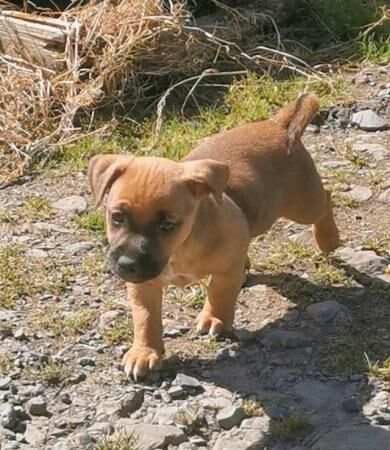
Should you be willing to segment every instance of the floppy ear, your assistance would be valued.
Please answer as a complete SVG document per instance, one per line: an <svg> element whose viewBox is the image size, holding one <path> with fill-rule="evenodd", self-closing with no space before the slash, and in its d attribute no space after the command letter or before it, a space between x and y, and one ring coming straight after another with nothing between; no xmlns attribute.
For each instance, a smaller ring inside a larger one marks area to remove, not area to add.
<svg viewBox="0 0 390 450"><path fill-rule="evenodd" d="M184 162L184 177L186 183L195 197L200 198L211 193L212 193L218 203L222 203L222 195L227 183L229 175L229 169L226 164L213 160L207 159L202 160Z"/></svg>
<svg viewBox="0 0 390 450"><path fill-rule="evenodd" d="M134 159L133 155L121 155L110 154L106 155L97 155L91 158L88 169L88 176L91 187L93 199L94 199L95 207L98 207L102 201L104 196L110 189L115 180L121 175Z"/></svg>

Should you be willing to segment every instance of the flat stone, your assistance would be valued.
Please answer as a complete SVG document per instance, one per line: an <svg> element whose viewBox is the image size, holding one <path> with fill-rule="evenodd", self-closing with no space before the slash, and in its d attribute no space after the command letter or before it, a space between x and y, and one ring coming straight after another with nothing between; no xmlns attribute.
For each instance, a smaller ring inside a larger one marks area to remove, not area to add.
<svg viewBox="0 0 390 450"><path fill-rule="evenodd" d="M168 390L168 394L174 399L182 397L184 395L185 391L182 386L173 386Z"/></svg>
<svg viewBox="0 0 390 450"><path fill-rule="evenodd" d="M370 188L363 186L356 186L351 189L351 190L347 192L347 195L353 200L361 203L369 200L373 195L373 194Z"/></svg>
<svg viewBox="0 0 390 450"><path fill-rule="evenodd" d="M380 194L378 198L379 201L386 204L390 204L390 188Z"/></svg>
<svg viewBox="0 0 390 450"><path fill-rule="evenodd" d="M48 411L47 410L47 402L45 397L43 396L38 396L29 400L27 404L27 409L30 414L37 416L43 416L47 415Z"/></svg>
<svg viewBox="0 0 390 450"><path fill-rule="evenodd" d="M377 255L374 251L370 250L358 250L348 247L342 249L337 251L337 254L348 264L352 266L358 270L362 272L368 272L369 274L373 274L377 272L382 272L383 269L388 263L387 259L381 256Z"/></svg>
<svg viewBox="0 0 390 450"><path fill-rule="evenodd" d="M96 417L100 419L104 418L108 420L115 420L115 417L128 417L142 406L144 398L143 391L139 390L140 391L134 391L124 395L124 396L119 399L107 399L98 404L96 411Z"/></svg>
<svg viewBox="0 0 390 450"><path fill-rule="evenodd" d="M116 424L116 430L124 433L128 435L133 435L136 440L137 438L137 450L153 450L161 448L165 448L169 445L178 445L188 440L183 431L179 428L171 425L156 425L140 423L136 424L135 425L131 419L120 419Z"/></svg>
<svg viewBox="0 0 390 450"><path fill-rule="evenodd" d="M359 404L355 398L351 398L342 402L342 406L345 411L349 413L358 413L360 410Z"/></svg>
<svg viewBox="0 0 390 450"><path fill-rule="evenodd" d="M43 430L38 428L32 424L28 423L27 422L26 429L24 434L24 438L27 443L33 445L38 446L44 443L45 439L45 434Z"/></svg>
<svg viewBox="0 0 390 450"><path fill-rule="evenodd" d="M196 378L186 375L182 373L178 373L175 379L173 380L172 385L176 386L180 386L184 388L185 389L203 389L200 382Z"/></svg>
<svg viewBox="0 0 390 450"><path fill-rule="evenodd" d="M229 431L222 433L218 438L212 450L262 450L268 447L267 446L269 441L268 433L269 435L269 418L266 416L262 417L257 417L243 420L240 429L234 428Z"/></svg>
<svg viewBox="0 0 390 450"><path fill-rule="evenodd" d="M320 323L326 323L331 322L337 318L337 317L350 318L351 315L348 309L337 301L330 300L311 305L307 307L306 311L309 317Z"/></svg>
<svg viewBox="0 0 390 450"><path fill-rule="evenodd" d="M338 168L347 166L350 164L346 161L342 160L328 160L330 161L325 161L320 164L325 168L335 169Z"/></svg>
<svg viewBox="0 0 390 450"><path fill-rule="evenodd" d="M0 424L5 428L13 431L17 424L18 423L16 410L14 409L13 405L7 404L0 405Z"/></svg>
<svg viewBox="0 0 390 450"><path fill-rule="evenodd" d="M72 244L67 247L68 252L73 255L76 255L88 252L88 251L93 249L95 247L93 243L88 241L84 241L86 242L80 242Z"/></svg>
<svg viewBox="0 0 390 450"><path fill-rule="evenodd" d="M373 110L367 109L353 114L352 117L351 124L357 126L361 129L365 131L380 131L389 128L389 124L380 116Z"/></svg>
<svg viewBox="0 0 390 450"><path fill-rule="evenodd" d="M230 429L235 426L240 424L245 417L245 413L242 408L237 406L231 405L219 411L217 415L217 421L220 426L225 429Z"/></svg>
<svg viewBox="0 0 390 450"><path fill-rule="evenodd" d="M390 431L382 428L369 425L361 425L357 426L345 426L329 432L323 436L312 446L311 450L390 450Z"/></svg>
<svg viewBox="0 0 390 450"><path fill-rule="evenodd" d="M304 381L294 385L294 392L301 400L304 406L313 410L330 409L334 409L340 402L340 393L327 384L319 381Z"/></svg>
<svg viewBox="0 0 390 450"><path fill-rule="evenodd" d="M87 203L84 197L76 195L73 195L68 197L60 199L52 204L52 208L59 210L69 213L78 214L85 212L87 208Z"/></svg>
<svg viewBox="0 0 390 450"><path fill-rule="evenodd" d="M285 330L274 330L266 333L265 337L261 341L263 345L269 348L278 348L282 347L287 348L294 348L299 347L308 343L308 340L302 333L293 331Z"/></svg>
<svg viewBox="0 0 390 450"><path fill-rule="evenodd" d="M8 377L0 377L0 390L8 390L10 386L12 379Z"/></svg>
<svg viewBox="0 0 390 450"><path fill-rule="evenodd" d="M35 258L46 258L49 256L47 252L43 250L35 248L31 249L30 249L26 252L28 256Z"/></svg>
<svg viewBox="0 0 390 450"><path fill-rule="evenodd" d="M373 157L377 161L382 161L388 159L390 156L390 151L383 145L379 143L375 143L362 141L358 141L356 142L352 142L352 150L357 153L367 154Z"/></svg>
<svg viewBox="0 0 390 450"><path fill-rule="evenodd" d="M292 235L288 237L290 238L289 239L295 242L296 242L307 245L312 245L314 241L312 232L308 229L307 229Z"/></svg>
<svg viewBox="0 0 390 450"><path fill-rule="evenodd" d="M153 418L153 424L164 425L171 425L175 424L177 414L179 413L179 407L175 406L166 406L168 407L163 407L158 409L157 412Z"/></svg>
<svg viewBox="0 0 390 450"><path fill-rule="evenodd" d="M81 357L80 359L79 357L78 363L83 367L90 366L94 366L96 365L95 360L89 357Z"/></svg>

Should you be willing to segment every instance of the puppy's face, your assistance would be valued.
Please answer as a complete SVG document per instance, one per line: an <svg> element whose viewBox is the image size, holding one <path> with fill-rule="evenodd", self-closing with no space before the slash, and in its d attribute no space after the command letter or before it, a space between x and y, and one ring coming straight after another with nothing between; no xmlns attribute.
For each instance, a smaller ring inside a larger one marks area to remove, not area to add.
<svg viewBox="0 0 390 450"><path fill-rule="evenodd" d="M127 282L141 283L158 277L168 263L170 257L175 251L190 235L201 199L211 192L220 200L228 178L228 169L224 164L208 160L180 163L160 158L142 157L138 158L128 155L97 155L90 161L89 176L93 193L97 204L101 202L105 194L108 193L106 207L107 236L110 248L108 253L112 270Z"/></svg>

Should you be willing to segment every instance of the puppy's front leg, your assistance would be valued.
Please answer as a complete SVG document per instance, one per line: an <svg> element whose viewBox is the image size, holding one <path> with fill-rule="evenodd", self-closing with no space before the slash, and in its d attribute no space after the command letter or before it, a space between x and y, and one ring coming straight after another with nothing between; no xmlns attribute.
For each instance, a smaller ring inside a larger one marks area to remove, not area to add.
<svg viewBox="0 0 390 450"><path fill-rule="evenodd" d="M208 333L213 336L219 335L224 332L230 332L233 327L235 304L241 287L245 279L245 268L243 263L241 268L239 264L238 267L228 272L213 274L211 282L208 289L208 297L202 311L199 315L197 321L197 331L203 334Z"/></svg>
<svg viewBox="0 0 390 450"><path fill-rule="evenodd" d="M144 377L149 371L158 370L161 366L164 348L162 338L162 286L156 281L137 284L127 283L128 294L131 304L133 316L134 332L134 338L133 345L129 351L123 356L123 363L125 371L128 376L132 374L135 380Z"/></svg>

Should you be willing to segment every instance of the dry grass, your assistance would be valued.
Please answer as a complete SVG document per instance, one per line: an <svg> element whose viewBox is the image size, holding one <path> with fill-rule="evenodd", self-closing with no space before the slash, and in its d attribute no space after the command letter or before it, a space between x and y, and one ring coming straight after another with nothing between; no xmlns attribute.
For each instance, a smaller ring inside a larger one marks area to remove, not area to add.
<svg viewBox="0 0 390 450"><path fill-rule="evenodd" d="M195 26L186 9L186 2L163 2L159 0L128 0L102 1L92 0L87 6L72 9L59 16L64 23L66 40L65 51L59 55L58 63L62 68L54 70L42 66L16 43L14 51L21 57L13 58L4 55L0 61L0 187L9 184L31 167L37 161L48 161L55 151L85 135L91 134L92 122L96 130L95 116L96 108L114 104L122 106L124 97L128 105L138 106L140 100L158 95L158 83L161 78L169 76L171 81L180 79L160 102L158 109L160 119L166 98L177 85L192 85L195 89L200 81L227 74L214 69L224 67L221 62L229 60L229 67L240 66L240 71L229 71L230 75L245 73L247 68L261 68L275 66L279 69L285 67L296 73L307 75L318 80L322 77L305 62L283 51L261 46L254 49L249 57L234 41L246 27L250 27L250 19L235 15L229 23L235 22L235 26L221 27L218 36ZM111 128L113 123L105 123L104 128ZM194 90L190 90L188 98L192 97Z"/></svg>

